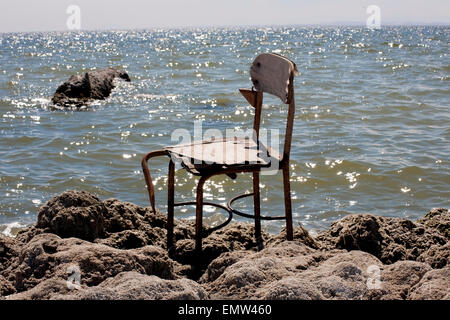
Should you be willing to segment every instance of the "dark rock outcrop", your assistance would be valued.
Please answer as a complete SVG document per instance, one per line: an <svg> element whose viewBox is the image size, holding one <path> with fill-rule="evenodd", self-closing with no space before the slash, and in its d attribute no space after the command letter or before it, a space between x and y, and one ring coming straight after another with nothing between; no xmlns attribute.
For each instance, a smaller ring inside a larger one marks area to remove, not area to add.
<svg viewBox="0 0 450 320"><path fill-rule="evenodd" d="M450 213L448 209L442 208L434 208L422 218L417 221L417 222L422 224L429 228L437 230L449 240L450 240Z"/></svg>
<svg viewBox="0 0 450 320"><path fill-rule="evenodd" d="M432 245L429 249L425 251L419 256L417 260L428 264L434 268L443 268L446 266L450 266L450 243L447 242L445 245Z"/></svg>
<svg viewBox="0 0 450 320"><path fill-rule="evenodd" d="M166 216L158 211L154 212L149 208L144 208L134 204L113 199L102 201L96 196L83 191L67 191L51 199L39 209L38 222L36 226L18 234L17 238L27 242L42 233L53 233L62 238L68 238L73 237L119 249L133 249L151 245L166 249ZM253 225L244 223L232 223L225 229L217 231L204 240L203 253L201 259L195 256L194 249L194 222L185 220L176 220L174 236L176 245L170 257L181 264L175 265L176 273L193 278L198 278L208 265L212 261L223 253L238 250L256 250L257 245L253 237L254 231ZM268 234L264 232L264 237L269 238Z"/></svg>
<svg viewBox="0 0 450 320"><path fill-rule="evenodd" d="M12 262L16 260L20 250L19 248L20 242L13 238L8 237L4 236L0 236L0 297L10 294L15 292L15 288L13 284L13 279L14 275L9 273L8 271L4 271L12 264ZM5 275L3 277L3 272Z"/></svg>
<svg viewBox="0 0 450 320"><path fill-rule="evenodd" d="M18 245L19 245L18 241L14 238L4 236L0 236L0 272L9 265L12 260L19 254L19 249Z"/></svg>
<svg viewBox="0 0 450 320"><path fill-rule="evenodd" d="M106 208L102 201L98 197L83 191L75 193L71 192L65 192L49 201L39 209L38 215L37 228L43 229L44 232L48 232L56 234L64 238L71 237L76 237L85 240L91 241L104 235L104 217L107 213Z"/></svg>
<svg viewBox="0 0 450 320"><path fill-rule="evenodd" d="M183 238L176 242L173 252L173 258L183 264L195 264L206 268L210 262L218 257L223 253L240 250L256 250L257 246L254 236L254 225L247 223L231 223L227 228L221 229L215 232L203 240L202 250L203 254L202 257L197 257L194 250L195 246L195 242L192 231L192 237L188 238ZM263 232L263 237L268 238L269 236L267 233Z"/></svg>
<svg viewBox="0 0 450 320"><path fill-rule="evenodd" d="M415 222L404 219L379 217L370 214L349 216L332 224L330 228L313 239L301 225L295 228L294 241L284 241L284 231L276 235L263 234L265 248L259 252L253 236L253 223L233 223L204 239L202 257L194 255L194 223L188 220L175 220L175 247L168 254L166 246L166 214L115 199L102 200L96 196L82 191L68 191L50 200L39 209L37 225L21 231L15 238L0 237L0 299L260 299L450 299L450 246L448 239L449 212L445 209L433 209L423 218ZM74 269L80 274L80 286L75 289L69 286L67 281Z"/></svg>
<svg viewBox="0 0 450 320"><path fill-rule="evenodd" d="M130 78L126 72L117 70L113 68L107 68L105 69L87 72L83 74L70 76L69 80L58 87L52 99L52 101L55 105L67 107L68 106L74 106L79 107L87 104L94 100L102 100L109 96L114 86L113 80L117 77L129 82Z"/></svg>
<svg viewBox="0 0 450 320"><path fill-rule="evenodd" d="M412 221L400 218L390 218L365 214L357 214L348 216L332 224L330 229L319 235L315 240L323 243L327 247L351 250L361 250L370 253L380 259L383 263L390 264L402 260L416 260L434 245L441 247L445 245L448 240L444 232L433 223L433 227L428 227L426 223L431 222L430 218L436 220L435 215L428 215L421 220L422 223ZM447 209L441 209L441 220L449 219L449 214Z"/></svg>
<svg viewBox="0 0 450 320"><path fill-rule="evenodd" d="M320 244L315 241L309 234L307 230L303 227L303 226L299 225L294 227L293 231L293 241L304 244L306 244L310 247L315 248L319 248ZM285 228L283 227L280 233L276 235L274 235L268 238L267 244L270 245L274 245L285 241L286 233Z"/></svg>

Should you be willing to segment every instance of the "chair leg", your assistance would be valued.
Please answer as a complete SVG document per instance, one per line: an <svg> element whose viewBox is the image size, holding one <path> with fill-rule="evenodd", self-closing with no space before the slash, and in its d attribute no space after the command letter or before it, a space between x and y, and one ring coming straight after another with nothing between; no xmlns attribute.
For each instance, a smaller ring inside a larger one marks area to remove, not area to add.
<svg viewBox="0 0 450 320"><path fill-rule="evenodd" d="M288 241L293 240L293 234L292 211L291 201L290 186L289 163L288 161L283 167L283 174L284 196L285 207L286 227L286 238Z"/></svg>
<svg viewBox="0 0 450 320"><path fill-rule="evenodd" d="M208 177L206 176L202 176L199 181L197 186L196 205L196 222L195 245L195 249L196 253L200 254L202 250L202 244L203 228L202 224L203 212L203 186Z"/></svg>
<svg viewBox="0 0 450 320"><path fill-rule="evenodd" d="M174 198L175 168L175 164L171 159L169 163L168 182L168 205L167 228L167 249L169 250L173 247L174 225Z"/></svg>
<svg viewBox="0 0 450 320"><path fill-rule="evenodd" d="M153 212L156 213L155 202L155 197L154 188L148 165L148 163L147 163L151 158L164 155L167 155L167 152L163 150L156 150L158 151L153 151L146 154L143 158L141 162L141 164L143 171L149 196L149 198Z"/></svg>
<svg viewBox="0 0 450 320"><path fill-rule="evenodd" d="M253 190L254 204L255 226L255 236L258 249L262 249L262 239L261 230L260 209L260 197L259 176L259 171L255 171L257 172L253 172Z"/></svg>

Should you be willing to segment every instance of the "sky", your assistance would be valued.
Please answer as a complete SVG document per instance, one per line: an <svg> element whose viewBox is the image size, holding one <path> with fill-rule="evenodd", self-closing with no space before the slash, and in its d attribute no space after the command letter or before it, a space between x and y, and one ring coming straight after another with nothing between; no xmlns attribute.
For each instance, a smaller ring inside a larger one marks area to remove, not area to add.
<svg viewBox="0 0 450 320"><path fill-rule="evenodd" d="M69 5L77 5L80 9L80 25L82 30L129 29L140 29L205 26L280 25L328 24L365 24L369 16L366 10L371 5L377 5L380 9L381 24L450 24L450 0L444 0L9 0L0 0L0 32L49 31L68 31L67 20L71 15L66 12Z"/></svg>

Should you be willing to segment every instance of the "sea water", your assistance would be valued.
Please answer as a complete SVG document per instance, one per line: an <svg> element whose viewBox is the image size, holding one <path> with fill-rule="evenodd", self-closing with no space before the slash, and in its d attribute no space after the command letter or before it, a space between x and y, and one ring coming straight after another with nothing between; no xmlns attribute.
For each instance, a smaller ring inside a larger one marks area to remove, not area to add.
<svg viewBox="0 0 450 320"><path fill-rule="evenodd" d="M66 190L79 189L94 193L105 199L113 197L145 206L149 205L140 162L146 152L177 143L170 138L175 129L185 129L193 133L195 121L202 121L203 129L243 129L252 127L253 111L237 90L250 87L249 66L258 53L273 52L286 56L297 64L299 74L295 81L296 110L290 163L294 224L300 223L310 230L321 230L337 219L353 213L366 213L414 219L421 217L432 207L450 207L450 121L449 102L450 92L449 27L386 27L376 30L359 27L293 27L211 28L51 33L2 33L0 39L0 233L11 234L36 221L38 209L50 198ZM110 97L81 109L57 109L49 102L56 88L72 75L106 67L114 67L128 71L131 83L118 82ZM222 175L213 178L205 184L205 198L224 203L231 197L251 190L251 175L243 174L234 180ZM263 215L284 215L282 174L261 177L261 205ZM279 99L265 96L261 128L280 130L282 144L287 108ZM157 207L164 211L166 206L167 158L153 159L150 164L156 187ZM177 166L175 190L177 201L194 200L196 179ZM205 207L205 223L214 225L225 219L224 213L213 207ZM282 220L262 223L267 232L277 232L285 224ZM176 209L176 217L193 219L194 214L192 206ZM252 212L252 201L250 197L236 204L239 209Z"/></svg>

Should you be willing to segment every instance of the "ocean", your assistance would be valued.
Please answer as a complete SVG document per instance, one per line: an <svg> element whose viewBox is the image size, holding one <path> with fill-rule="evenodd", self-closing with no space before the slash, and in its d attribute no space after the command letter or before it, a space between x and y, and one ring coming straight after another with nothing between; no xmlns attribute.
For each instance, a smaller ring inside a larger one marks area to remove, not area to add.
<svg viewBox="0 0 450 320"><path fill-rule="evenodd" d="M250 87L249 66L258 53L273 52L286 56L297 64L299 74L295 81L296 112L291 155L291 172L294 225L301 224L313 233L328 227L334 221L353 213L372 213L384 216L417 219L434 207L450 207L450 121L449 102L450 92L449 27L418 26L386 27L376 30L359 27L287 27L272 27L163 29L127 31L96 31L33 33L0 33L0 233L10 235L36 222L39 207L52 197L70 189L81 189L97 194L103 199L114 198L144 206L149 205L140 162L146 152L177 143L170 138L174 129L185 129L193 133L195 121L202 121L203 129L243 129L252 127L252 110L237 89ZM131 83L118 82L110 97L81 109L63 109L52 106L51 98L57 87L72 75L105 67L115 67L129 72ZM234 181L223 175L214 178L205 185L205 198L223 203L232 196L251 190L251 176L243 173ZM281 174L261 177L262 215L279 215L284 213ZM265 95L262 128L284 130L287 109L278 98ZM157 207L164 211L166 204L167 158L152 159L151 166L156 185ZM195 197L195 179L178 166L176 174L176 201L186 201ZM215 207L205 207L205 224L215 225L227 217ZM270 233L278 232L284 225L284 221L263 221L263 228ZM176 208L176 218L194 218L194 207ZM237 207L252 212L251 198L241 201Z"/></svg>

